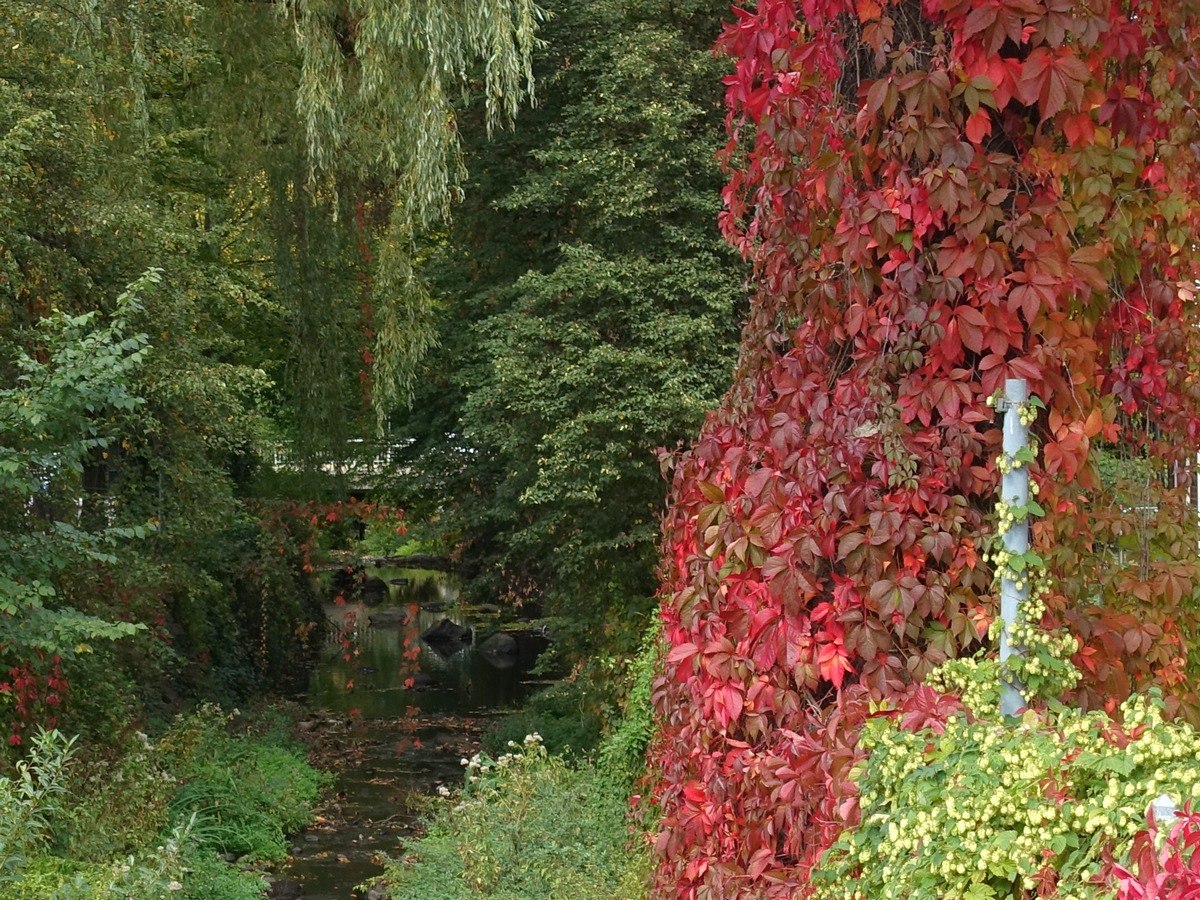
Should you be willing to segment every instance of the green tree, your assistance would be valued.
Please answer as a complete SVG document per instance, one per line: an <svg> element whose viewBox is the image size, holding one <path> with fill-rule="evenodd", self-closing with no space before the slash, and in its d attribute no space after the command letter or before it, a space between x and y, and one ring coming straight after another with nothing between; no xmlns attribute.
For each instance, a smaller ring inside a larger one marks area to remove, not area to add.
<svg viewBox="0 0 1200 900"><path fill-rule="evenodd" d="M128 392L132 372L141 364L147 341L145 334L130 334L129 319L140 308L135 295L160 279L153 271L119 297L112 321L102 326L93 312L71 317L60 312L39 322L40 341L33 356L22 352L11 362L17 373L14 386L0 390L0 656L13 667L2 694L7 718L26 719L61 701L56 682L60 661L91 650L92 642L130 636L142 626L132 623L110 621L74 607L59 585L66 574L82 565L112 563L117 543L146 536L146 528L103 524L89 529L77 501L87 460L111 446L113 418L133 412L142 400ZM14 729L9 740L20 742L20 731Z"/></svg>
<svg viewBox="0 0 1200 900"><path fill-rule="evenodd" d="M255 478L273 444L290 438L311 467L374 425L369 392L392 397L422 345L415 282L406 275L414 228L445 211L460 173L456 131L444 101L428 108L437 119L397 131L418 93L447 98L475 69L493 100L489 122L501 123L521 97L537 11L525 0L470 4L254 3L241 0L0 0L0 348L4 384L31 373L19 364L60 367L41 321L75 323L72 341L108 321L145 335L147 358L122 376L121 388L140 401L116 418L89 409L88 427L102 428L107 443L85 446L75 477L57 482L68 507L81 500L75 526L83 536L158 524L144 541L111 541L103 556L41 576L35 564L12 556L11 585L51 584L55 608L150 625L137 639L64 664L86 707L119 721L136 685L144 703L172 700L180 693L242 692L273 673L282 675L301 646L296 630L318 614L300 566L299 535L266 525L244 499L264 484ZM153 265L163 281L134 309L117 301L127 284ZM4 662L27 662L29 644L3 643ZM74 407L52 408L66 397L53 396L42 414L75 422ZM69 429L44 437L50 455L56 441L74 439ZM374 376L370 360L377 333L383 364ZM20 515L9 526L14 536L31 526Z"/></svg>
<svg viewBox="0 0 1200 900"><path fill-rule="evenodd" d="M714 2L602 2L554 5L536 67L542 103L521 115L515 131L469 149L470 190L452 229L431 249L425 269L440 302L439 348L431 358L406 427L412 437L417 477L400 486L404 505L432 517L462 559L476 596L545 600L587 646L629 644L641 633L635 617L648 611L663 486L655 448L672 448L699 423L726 386L735 339L742 269L717 235L720 65L707 50L725 5Z"/></svg>

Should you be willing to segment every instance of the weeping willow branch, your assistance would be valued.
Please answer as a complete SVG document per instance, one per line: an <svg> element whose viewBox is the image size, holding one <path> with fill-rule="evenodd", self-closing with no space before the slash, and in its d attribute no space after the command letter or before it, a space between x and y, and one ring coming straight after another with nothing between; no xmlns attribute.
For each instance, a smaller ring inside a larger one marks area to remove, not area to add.
<svg viewBox="0 0 1200 900"><path fill-rule="evenodd" d="M402 227L381 244L373 295L377 328L376 344L374 405L378 429L383 432L387 410L410 404L412 398L418 366L425 354L436 342L432 297L426 285L415 273L410 253L412 244Z"/></svg>
<svg viewBox="0 0 1200 900"><path fill-rule="evenodd" d="M533 99L532 55L537 43L536 30L547 14L531 0L285 0L278 7L294 27L300 58L300 78L295 107L305 130L311 184L335 190L341 182L384 184L386 224L376 235L372 295L378 318L374 402L380 424L389 408L409 402L418 363L433 340L430 296L415 274L411 257L415 235L448 215L465 175L453 102L464 95L470 78L481 66L487 130L510 123L523 101Z"/></svg>
<svg viewBox="0 0 1200 900"><path fill-rule="evenodd" d="M482 64L488 129L511 122L522 102L533 97L532 57L538 24L546 14L530 0L416 0L399 4L390 0L286 0L279 8L292 22L302 63L295 106L305 129L310 162L314 174L345 172L395 179L398 199L414 231L445 215L463 173L453 100L462 95L476 66Z"/></svg>

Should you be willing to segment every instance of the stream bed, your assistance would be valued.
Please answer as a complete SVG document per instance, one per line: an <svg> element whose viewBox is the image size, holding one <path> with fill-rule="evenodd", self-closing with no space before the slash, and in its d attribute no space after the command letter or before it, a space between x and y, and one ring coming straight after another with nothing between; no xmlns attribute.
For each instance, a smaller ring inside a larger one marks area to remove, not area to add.
<svg viewBox="0 0 1200 900"><path fill-rule="evenodd" d="M371 881L383 872L381 853L395 856L402 838L414 833L427 800L441 786L456 788L464 777L460 759L476 753L490 720L518 707L540 683L526 675L543 644L535 640L508 641L510 652L498 654L480 650L486 638L500 630L496 612L460 610L453 578L443 573L393 569L369 569L368 575L383 579L389 586L381 604L369 606L359 602L327 607L334 631L312 672L304 701L310 713L299 725L315 759L336 777L330 796L310 828L293 839L289 861L281 871L277 896L298 896L312 900L349 900L358 886ZM467 640L428 643L419 636L444 619L472 630Z"/></svg>

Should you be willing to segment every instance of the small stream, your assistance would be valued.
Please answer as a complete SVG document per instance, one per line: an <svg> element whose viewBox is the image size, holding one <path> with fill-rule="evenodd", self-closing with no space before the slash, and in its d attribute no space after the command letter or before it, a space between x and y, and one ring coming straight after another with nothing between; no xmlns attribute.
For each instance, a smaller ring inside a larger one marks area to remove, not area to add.
<svg viewBox="0 0 1200 900"><path fill-rule="evenodd" d="M310 714L300 725L317 759L336 774L331 796L308 831L294 838L290 859L280 876L297 882L307 900L349 900L355 888L383 872L379 852L395 855L401 838L412 833L419 820L424 799L442 785L457 787L462 777L460 758L474 754L491 719L518 707L540 683L527 677L542 643L522 636L515 654L491 654L479 651L484 639L499 630L496 612L461 610L453 578L443 573L394 569L372 569L367 572L388 582L388 596L381 605L367 606L360 602L326 608L336 630L344 628L350 638L349 651L332 635L311 675L306 701ZM444 618L473 630L467 642L429 644L419 637Z"/></svg>

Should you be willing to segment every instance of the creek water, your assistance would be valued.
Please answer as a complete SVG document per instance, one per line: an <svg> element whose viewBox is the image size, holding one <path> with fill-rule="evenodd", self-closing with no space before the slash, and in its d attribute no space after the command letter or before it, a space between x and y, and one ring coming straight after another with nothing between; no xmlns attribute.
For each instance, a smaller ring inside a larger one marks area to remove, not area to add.
<svg viewBox="0 0 1200 900"><path fill-rule="evenodd" d="M330 798L311 827L292 841L291 855L281 875L298 883L307 900L349 900L356 886L369 882L383 871L381 854L396 855L401 839L415 830L429 798L439 786L456 787L463 777L460 759L476 751L489 720L519 706L539 683L527 677L539 646L522 640L517 653L499 656L480 651L482 640L500 629L496 614L459 607L454 578L443 573L394 569L368 569L368 574L388 582L388 595L381 605L350 604L326 607L334 631L311 674L305 702L311 713L301 724L316 758L333 771L335 779ZM444 618L473 630L469 641L428 644L419 636Z"/></svg>

